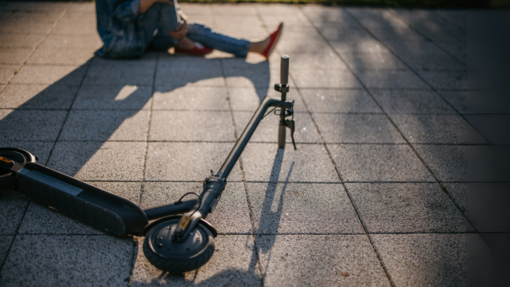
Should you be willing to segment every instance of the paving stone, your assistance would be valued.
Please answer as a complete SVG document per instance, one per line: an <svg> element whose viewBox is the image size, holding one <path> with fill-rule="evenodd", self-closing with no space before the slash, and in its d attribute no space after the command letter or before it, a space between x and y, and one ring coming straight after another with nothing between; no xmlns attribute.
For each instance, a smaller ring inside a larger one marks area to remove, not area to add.
<svg viewBox="0 0 510 287"><path fill-rule="evenodd" d="M218 231L221 234L225 233L230 234L252 234L252 224L250 220L250 214L248 207L244 185L240 182L230 182L227 185L213 213L208 216L206 220L212 224ZM142 198L141 207L146 208L172 203L178 201L186 192L195 192L199 194L203 191L203 183L179 182L146 182L144 185L144 190ZM185 198L192 198L192 195Z"/></svg>
<svg viewBox="0 0 510 287"><path fill-rule="evenodd" d="M470 138L474 137L474 133L478 134L478 132L484 136L490 143L497 145L504 145L510 143L510 136L507 134L508 128L510 125L510 115L467 115L466 119L477 131L469 131L472 133L469 134Z"/></svg>
<svg viewBox="0 0 510 287"><path fill-rule="evenodd" d="M488 142L461 117L456 115L390 115L390 116L407 140L412 143L443 143L460 144L464 143L483 144Z"/></svg>
<svg viewBox="0 0 510 287"><path fill-rule="evenodd" d="M76 95L79 86L55 85L27 85L23 84L19 85L15 84L11 84L6 86L4 90L0 94L0 108L21 109L66 109L70 108L72 102Z"/></svg>
<svg viewBox="0 0 510 287"><path fill-rule="evenodd" d="M446 54L426 54L400 55L401 59L409 65L412 69L417 70L422 70L426 71L435 70L460 70L468 67L463 63L453 57L448 55Z"/></svg>
<svg viewBox="0 0 510 287"><path fill-rule="evenodd" d="M125 60L119 61L94 58L90 68L88 71L83 84L86 85L110 85L114 84L119 85L144 85L151 86L153 82L156 61L152 59L150 54L146 58L138 59L129 61Z"/></svg>
<svg viewBox="0 0 510 287"><path fill-rule="evenodd" d="M46 35L52 29L54 24L48 23L30 22L26 23L4 22L0 26L0 33L11 34L15 31L15 34L21 35L25 34L42 35Z"/></svg>
<svg viewBox="0 0 510 287"><path fill-rule="evenodd" d="M0 63L5 64L23 64L32 52L32 49L28 48L22 48L10 49L0 48Z"/></svg>
<svg viewBox="0 0 510 287"><path fill-rule="evenodd" d="M328 70L329 71L321 70L297 70L297 71L290 72L296 84L300 88L361 88L361 85L352 74L348 71Z"/></svg>
<svg viewBox="0 0 510 287"><path fill-rule="evenodd" d="M335 42L353 42L353 43L373 40L375 38L363 28L344 27L340 27L323 27L320 32L328 42L332 43Z"/></svg>
<svg viewBox="0 0 510 287"><path fill-rule="evenodd" d="M280 71L279 67L269 69L268 66L260 68L258 67L251 67L247 67L242 69L231 69L225 68L224 72L226 83L228 87L250 87L267 89L272 86L276 83L280 82ZM292 85L293 83L291 79L289 79L289 85Z"/></svg>
<svg viewBox="0 0 510 287"><path fill-rule="evenodd" d="M364 231L353 207L341 184L330 184L258 183L246 183L248 199L254 224L255 234L293 234L297 233L312 234L363 234Z"/></svg>
<svg viewBox="0 0 510 287"><path fill-rule="evenodd" d="M361 114L314 114L313 117L324 139L328 143L404 143L404 140L398 131L387 118L385 115Z"/></svg>
<svg viewBox="0 0 510 287"><path fill-rule="evenodd" d="M0 65L0 84L5 84L16 74L18 70L18 66L12 65Z"/></svg>
<svg viewBox="0 0 510 287"><path fill-rule="evenodd" d="M14 236L2 235L2 239L0 242L0 262L3 263L6 257L11 246L12 241L14 240Z"/></svg>
<svg viewBox="0 0 510 287"><path fill-rule="evenodd" d="M147 137L150 111L85 111L75 110L70 112L62 131L59 140L70 141L85 141L89 140L100 141L112 140L135 141L144 141Z"/></svg>
<svg viewBox="0 0 510 287"><path fill-rule="evenodd" d="M444 97L446 101L452 105L459 113L463 114L467 114L474 111L472 105L470 105L470 100L474 98L480 97L480 91L440 91L439 93ZM481 104L486 101L480 101Z"/></svg>
<svg viewBox="0 0 510 287"><path fill-rule="evenodd" d="M0 188L0 233L4 238L4 235L16 235L18 228L22 221L29 203L29 199L17 192L11 189Z"/></svg>
<svg viewBox="0 0 510 287"><path fill-rule="evenodd" d="M360 71L356 72L356 73L360 80L368 88L375 88L398 89L428 89L428 86L419 78L410 71L386 70L388 71Z"/></svg>
<svg viewBox="0 0 510 287"><path fill-rule="evenodd" d="M48 163L49 167L65 174L73 176L81 180L97 180L120 181L140 181L142 176L142 170L144 159L146 144L142 142L57 142L51 158Z"/></svg>
<svg viewBox="0 0 510 287"><path fill-rule="evenodd" d="M330 7L311 5L305 5L301 9L308 18L318 27L323 27L337 25L337 26L348 27L348 26L353 27L361 28L355 19L350 16L348 12L342 7Z"/></svg>
<svg viewBox="0 0 510 287"><path fill-rule="evenodd" d="M94 14L95 12L95 3L80 3L74 2L68 9L66 12L66 14L82 13L89 13Z"/></svg>
<svg viewBox="0 0 510 287"><path fill-rule="evenodd" d="M215 70L204 68L197 68L180 70L175 67L166 67L158 65L155 83L156 90L161 90L164 88L168 88L170 84L175 88L187 86L192 87L225 87L225 82L221 70Z"/></svg>
<svg viewBox="0 0 510 287"><path fill-rule="evenodd" d="M393 39L384 39L384 44L397 55L400 56L407 55L411 56L430 55L444 55L442 56L448 55L435 43L426 40L422 40L404 41Z"/></svg>
<svg viewBox="0 0 510 287"><path fill-rule="evenodd" d="M468 62L468 45L465 43L449 42L445 42L443 43L436 43L436 46L437 45L456 58L465 64L469 63Z"/></svg>
<svg viewBox="0 0 510 287"><path fill-rule="evenodd" d="M95 21L85 20L79 19L81 20L76 20L72 18L62 18L57 24L51 31L52 34L66 34L77 35L75 34L84 35L95 35L98 33ZM75 17L77 16L72 16Z"/></svg>
<svg viewBox="0 0 510 287"><path fill-rule="evenodd" d="M132 110L136 111L141 110L149 110L151 103L152 88L148 86L109 84L111 85L82 85L74 102L73 109L109 110Z"/></svg>
<svg viewBox="0 0 510 287"><path fill-rule="evenodd" d="M507 233L510 229L510 213L507 207L510 202L510 183L469 183L461 186L457 185L467 198L464 198L464 202L467 202L467 214L470 221L478 232Z"/></svg>
<svg viewBox="0 0 510 287"><path fill-rule="evenodd" d="M352 54L350 55L342 55L342 59L346 62L349 67L354 70L407 70L407 68L399 59L394 56L390 54Z"/></svg>
<svg viewBox="0 0 510 287"><path fill-rule="evenodd" d="M296 143L320 143L321 139L314 124L310 115L303 113L295 113L294 115L296 122L294 137ZM270 114L262 120L257 129L250 140L250 142L272 142L276 143L278 141L279 117L271 114ZM254 114L249 112L234 112L234 119L236 127L236 134L238 139ZM286 143L292 143L292 140L290 136L290 129L287 130Z"/></svg>
<svg viewBox="0 0 510 287"><path fill-rule="evenodd" d="M77 48L86 49L90 48L93 49L97 49L101 48L103 44L101 38L97 35L59 35L49 34L40 45L41 48L58 48L63 50L71 48Z"/></svg>
<svg viewBox="0 0 510 287"><path fill-rule="evenodd" d="M461 212L465 215L467 215L468 201L467 183L443 183L443 186L446 188L447 192L452 199L455 204L460 208Z"/></svg>
<svg viewBox="0 0 510 287"><path fill-rule="evenodd" d="M29 152L38 157L37 162L44 165L47 161L49 157L50 152L53 147L54 142L49 142L37 141L33 142L29 141L14 141L2 138L0 141L0 147L9 147L20 148L25 150Z"/></svg>
<svg viewBox="0 0 510 287"><path fill-rule="evenodd" d="M403 26L399 26L385 27L381 26L379 27L370 27L369 29L370 33L374 35L376 39L383 41L387 40L404 42L409 41L416 41L425 40L425 38L421 35L412 29L408 27Z"/></svg>
<svg viewBox="0 0 510 287"><path fill-rule="evenodd" d="M309 110L313 113L380 113L382 112L377 105L372 99L368 93L362 90L334 89L301 89L300 92Z"/></svg>
<svg viewBox="0 0 510 287"><path fill-rule="evenodd" d="M460 177L460 174L466 178L471 182L508 182L508 171L510 160L510 149L505 145L501 146L491 145L468 145L456 153L459 167L463 162L462 169L460 169L455 166L451 166L452 169L457 168ZM461 170L464 173L460 173Z"/></svg>
<svg viewBox="0 0 510 287"><path fill-rule="evenodd" d="M331 45L337 53L342 54L365 53L383 54L387 54L391 52L379 41L374 39L365 39L367 40L351 42L350 41L342 42L330 42Z"/></svg>
<svg viewBox="0 0 510 287"><path fill-rule="evenodd" d="M434 181L434 179L408 145L381 145L365 144L363 145L327 145L329 149L343 180L347 182L352 181Z"/></svg>
<svg viewBox="0 0 510 287"><path fill-rule="evenodd" d="M433 87L440 90L459 90L474 89L477 87L471 84L467 76L466 71L418 71L419 75Z"/></svg>
<svg viewBox="0 0 510 287"><path fill-rule="evenodd" d="M30 57L27 61L28 64L43 64L66 65L79 65L85 63L94 57L95 48L89 49L73 49L65 48L67 49L44 48L40 47Z"/></svg>
<svg viewBox="0 0 510 287"><path fill-rule="evenodd" d="M62 12L71 4L69 3L38 3L36 2L34 3L18 5L14 8L20 11L35 12L56 13Z"/></svg>
<svg viewBox="0 0 510 287"><path fill-rule="evenodd" d="M233 147L234 143L163 143L153 142L148 145L145 180L152 181L160 181L164 180L175 181L197 181L202 182L204 178L210 175L210 170L217 171L221 166ZM227 180L231 182L236 181L242 181L241 172L237 162Z"/></svg>
<svg viewBox="0 0 510 287"><path fill-rule="evenodd" d="M162 85L160 91L156 91L154 94L154 101L153 110L191 110L196 111L200 110L223 111L228 111L227 93L224 87L183 87L174 89L170 86L164 89Z"/></svg>
<svg viewBox="0 0 510 287"><path fill-rule="evenodd" d="M398 28L407 27L407 24L398 18L393 15L389 10L382 8L375 8L365 7L361 8L349 7L344 9L365 27L370 28Z"/></svg>
<svg viewBox="0 0 510 287"><path fill-rule="evenodd" d="M467 284L467 271L468 267L467 258L467 236L463 234L389 234L371 235L377 250L384 265L396 286L447 286L456 285L463 286Z"/></svg>
<svg viewBox="0 0 510 287"><path fill-rule="evenodd" d="M20 286L39 285L43 282L48 285L74 285L78 282L84 285L104 286L123 285L129 280L133 254L133 243L131 239L108 236L95 236L85 235L67 236L19 235L15 240L1 272L0 283L4 286Z"/></svg>
<svg viewBox="0 0 510 287"><path fill-rule="evenodd" d="M11 83L24 84L50 84L73 85L79 85L85 75L86 65L78 66L30 66L24 65L11 81Z"/></svg>
<svg viewBox="0 0 510 287"><path fill-rule="evenodd" d="M258 253L264 280L264 285L271 286L293 285L342 286L347 285L352 286L365 285L376 286L391 286L366 235L317 235L313 236L301 235L270 235L257 237Z"/></svg>
<svg viewBox="0 0 510 287"><path fill-rule="evenodd" d="M23 11L23 9L19 9L21 10L10 12L5 18L6 22L18 24L27 23L44 23L51 24L55 23L62 14L63 11ZM21 5L24 6L26 5Z"/></svg>
<svg viewBox="0 0 510 287"><path fill-rule="evenodd" d="M154 141L160 141L164 140L171 141L204 141L227 142L232 142L235 140L233 131L232 129L233 125L230 113L226 112L198 111L153 111L151 121L149 139Z"/></svg>
<svg viewBox="0 0 510 287"><path fill-rule="evenodd" d="M253 143L248 145L242 155L243 167L245 175L245 180L250 181L275 182L339 182L339 179L325 149L322 145L318 145L298 144L295 151L288 143L285 150L277 148L277 144L265 144Z"/></svg>
<svg viewBox="0 0 510 287"><path fill-rule="evenodd" d="M376 100L387 113L392 114L455 114L456 112L436 93L431 91L417 90L371 90L370 92Z"/></svg>
<svg viewBox="0 0 510 287"><path fill-rule="evenodd" d="M440 181L466 181L467 169L467 150L465 146L455 145L414 145L413 147L426 164Z"/></svg>
<svg viewBox="0 0 510 287"><path fill-rule="evenodd" d="M132 286L159 286L164 284L181 285L220 286L233 284L235 286L256 286L261 285L261 281L257 261L252 235L229 235L225 236L219 235L215 240L215 251L210 261L198 270L187 272L183 274L175 275L158 269L149 263L142 251L143 238L138 238L138 252L135 264L130 280Z"/></svg>
<svg viewBox="0 0 510 287"><path fill-rule="evenodd" d="M277 99L281 99L281 94L275 91L265 89L261 88L257 89L250 88L236 87L230 87L227 89L228 93L228 97L230 101L231 107L233 111L244 111L255 112L264 98L266 96ZM292 90L292 86L288 95L287 93L287 101L294 101L294 112L306 112L306 108L297 91Z"/></svg>
<svg viewBox="0 0 510 287"><path fill-rule="evenodd" d="M361 184L347 183L346 187L352 199L358 213L364 225L369 233L422 232L464 232L473 229L437 183L426 184L420 183L365 183Z"/></svg>
<svg viewBox="0 0 510 287"><path fill-rule="evenodd" d="M0 47L5 48L19 48L34 47L45 37L42 35L26 35L6 34L0 34Z"/></svg>
<svg viewBox="0 0 510 287"><path fill-rule="evenodd" d="M27 212L19 229L19 234L51 234L55 235L74 234L109 234L93 227L89 225L46 206L33 201L28 208ZM87 183L129 200L137 204L140 196L140 182L87 182Z"/></svg>
<svg viewBox="0 0 510 287"><path fill-rule="evenodd" d="M67 112L63 111L51 111L29 110L12 110L2 109L0 112L0 128L4 134L2 137L6 140L31 141L52 141L56 140L66 117Z"/></svg>

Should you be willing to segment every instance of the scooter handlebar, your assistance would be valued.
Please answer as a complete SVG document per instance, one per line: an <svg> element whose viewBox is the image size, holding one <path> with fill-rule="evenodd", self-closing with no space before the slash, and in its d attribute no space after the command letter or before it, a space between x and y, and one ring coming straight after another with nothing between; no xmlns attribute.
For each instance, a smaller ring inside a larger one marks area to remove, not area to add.
<svg viewBox="0 0 510 287"><path fill-rule="evenodd" d="M289 63L289 56L287 55L285 55L281 57L281 70L280 68L281 73L280 77L282 86L284 86L289 83L288 82Z"/></svg>

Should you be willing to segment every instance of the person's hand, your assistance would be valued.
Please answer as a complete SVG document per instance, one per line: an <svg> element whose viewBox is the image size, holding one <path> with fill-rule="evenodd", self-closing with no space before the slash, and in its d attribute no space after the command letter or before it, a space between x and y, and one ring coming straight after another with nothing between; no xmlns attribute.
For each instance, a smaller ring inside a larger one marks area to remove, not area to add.
<svg viewBox="0 0 510 287"><path fill-rule="evenodd" d="M188 31L188 24L185 22L182 23L177 26L177 27L175 32L170 30L167 31L167 32L172 38L177 39L181 39L185 37Z"/></svg>

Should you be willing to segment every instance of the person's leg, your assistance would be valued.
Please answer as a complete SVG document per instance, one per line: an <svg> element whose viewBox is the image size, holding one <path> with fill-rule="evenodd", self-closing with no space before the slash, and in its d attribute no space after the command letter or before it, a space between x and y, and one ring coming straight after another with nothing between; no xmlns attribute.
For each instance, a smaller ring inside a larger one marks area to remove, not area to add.
<svg viewBox="0 0 510 287"><path fill-rule="evenodd" d="M158 50L164 50L176 45L180 41L171 37L165 32L169 30L175 31L180 22L180 19L176 11L175 7L169 4L159 2L150 7L143 15L142 19L144 28L146 47L150 46Z"/></svg>
<svg viewBox="0 0 510 287"><path fill-rule="evenodd" d="M187 37L193 41L198 42L208 47L229 53L233 54L239 57L245 57L249 51L250 43L249 41L243 39L239 39L224 35L219 33L212 30L208 27L202 24L194 23L188 23L188 32Z"/></svg>

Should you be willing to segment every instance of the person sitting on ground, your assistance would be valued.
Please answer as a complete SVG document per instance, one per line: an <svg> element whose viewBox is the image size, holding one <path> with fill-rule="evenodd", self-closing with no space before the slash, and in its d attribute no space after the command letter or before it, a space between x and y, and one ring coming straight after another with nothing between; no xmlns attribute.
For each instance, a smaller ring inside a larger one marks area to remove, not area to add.
<svg viewBox="0 0 510 287"><path fill-rule="evenodd" d="M268 58L276 44L282 31L283 23L279 24L278 28L265 39L261 41L251 42L247 40L230 37L212 30L205 25L194 23L188 23L186 16L180 9L176 0L96 0L97 30L104 44L96 53L97 56L109 58L129 58L142 56L146 49L167 50L171 47L175 47L175 52L184 54L203 55L210 53L214 49L233 54L239 57L246 57L248 52L258 53Z"/></svg>

